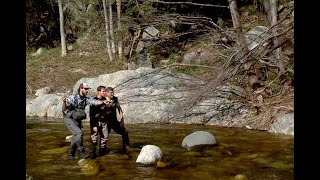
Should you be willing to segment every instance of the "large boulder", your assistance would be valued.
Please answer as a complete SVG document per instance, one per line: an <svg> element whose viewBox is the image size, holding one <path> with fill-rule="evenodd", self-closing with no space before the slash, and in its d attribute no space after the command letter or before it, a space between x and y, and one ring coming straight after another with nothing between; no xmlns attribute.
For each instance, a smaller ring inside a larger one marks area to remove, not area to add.
<svg viewBox="0 0 320 180"><path fill-rule="evenodd" d="M113 73L100 75L96 77L85 77L78 80L70 93L77 91L80 83L85 82L92 88L87 96L92 97L96 95L96 88L100 85L111 86L115 88L115 94L118 98L124 113L125 122L129 124L150 122L153 123L176 123L197 124L224 125L238 116L241 116L244 111L245 107L242 103L235 100L230 99L231 96L243 94L239 88L233 87L218 87L203 94L200 101L195 104L192 100L195 94L199 93L200 90L206 87L207 83L184 74L172 72L170 70L141 67L135 70L126 70L118 71ZM62 118L62 102L61 98L63 94L44 94L32 100L28 100L26 107L26 116L50 117L55 118ZM86 112L88 113L89 106L86 106ZM190 108L186 110L183 108Z"/></svg>
<svg viewBox="0 0 320 180"><path fill-rule="evenodd" d="M35 94L36 96L40 96L45 94L49 94L51 91L50 87L43 87L45 88L37 89Z"/></svg>
<svg viewBox="0 0 320 180"><path fill-rule="evenodd" d="M54 94L44 94L42 95L41 95L32 100L29 100L29 101L26 106L26 114L27 116L46 117L63 118L62 107L62 103L61 96Z"/></svg>
<svg viewBox="0 0 320 180"><path fill-rule="evenodd" d="M294 114L292 113L288 113L290 114L284 114L277 117L276 120L271 126L269 130L269 132L277 133L281 134L294 135Z"/></svg>
<svg viewBox="0 0 320 180"><path fill-rule="evenodd" d="M184 138L182 142L181 146L189 150L191 148L194 146L201 145L212 145L216 144L216 142L215 138L211 133L204 131L195 131Z"/></svg>
<svg viewBox="0 0 320 180"><path fill-rule="evenodd" d="M250 51L256 47L261 43L262 43L262 46L266 46L268 43L268 41L264 42L262 42L272 34L268 33L267 33L269 28L265 26L256 26L244 34L246 39L247 43L249 43L248 47Z"/></svg>

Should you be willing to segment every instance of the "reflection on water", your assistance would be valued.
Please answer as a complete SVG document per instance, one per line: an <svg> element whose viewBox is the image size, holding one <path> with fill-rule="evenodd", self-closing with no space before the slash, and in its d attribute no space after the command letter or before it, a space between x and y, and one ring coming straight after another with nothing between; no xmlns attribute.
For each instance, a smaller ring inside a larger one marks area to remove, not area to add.
<svg viewBox="0 0 320 180"><path fill-rule="evenodd" d="M108 144L111 150L109 154L94 160L89 160L94 166L96 170L89 173L78 165L78 160L66 161L66 154L69 144L65 142L65 136L71 135L64 124L62 119L43 120L27 118L26 131L26 173L36 179L96 179L156 179L235 179L235 177L246 177L253 180L262 179L270 179L287 180L294 179L294 141L293 136L282 135L278 135L266 132L240 129L198 125L168 124L142 124L126 125L129 132L130 142L134 148L126 153L120 151L122 143L121 136L112 132ZM157 146L163 151L163 161L169 165L164 168L160 168L155 166L146 166L135 164L142 145L152 144ZM200 130L212 133L217 141L218 145L189 151L181 147L183 138L193 132ZM88 123L84 121L84 141L86 148L90 148L90 141L89 136L90 132Z"/></svg>

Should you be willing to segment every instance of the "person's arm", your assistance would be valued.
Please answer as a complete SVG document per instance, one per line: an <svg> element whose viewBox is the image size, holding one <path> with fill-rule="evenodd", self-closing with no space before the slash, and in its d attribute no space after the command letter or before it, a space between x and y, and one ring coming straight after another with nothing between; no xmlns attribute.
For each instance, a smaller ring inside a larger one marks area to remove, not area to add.
<svg viewBox="0 0 320 180"><path fill-rule="evenodd" d="M87 98L87 104L97 106L103 104L107 104L107 100L97 100L93 98Z"/></svg>
<svg viewBox="0 0 320 180"><path fill-rule="evenodd" d="M115 103L116 107L118 110L120 121L120 126L123 127L124 127L124 118L122 109L118 100L119 99L115 99Z"/></svg>
<svg viewBox="0 0 320 180"><path fill-rule="evenodd" d="M89 107L89 120L90 128L93 128L94 124L95 112L95 106L91 105Z"/></svg>
<svg viewBox="0 0 320 180"><path fill-rule="evenodd" d="M62 100L63 102L62 106L62 110L65 111L69 108L68 107L66 103L66 97L64 96L62 96Z"/></svg>
<svg viewBox="0 0 320 180"><path fill-rule="evenodd" d="M123 112L120 106L117 106L118 112L119 112L120 122L120 126L123 127L124 127L124 121Z"/></svg>
<svg viewBox="0 0 320 180"><path fill-rule="evenodd" d="M74 101L74 96L72 95L67 97L66 96L62 96L63 105L62 106L62 110L65 111L69 108L69 107Z"/></svg>

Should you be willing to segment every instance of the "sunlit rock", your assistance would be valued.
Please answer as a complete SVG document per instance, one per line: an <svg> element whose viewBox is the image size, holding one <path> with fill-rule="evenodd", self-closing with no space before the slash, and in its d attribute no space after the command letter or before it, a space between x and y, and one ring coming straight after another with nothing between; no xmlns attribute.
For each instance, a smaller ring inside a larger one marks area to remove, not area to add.
<svg viewBox="0 0 320 180"><path fill-rule="evenodd" d="M72 136L73 135L68 135L70 136L66 136L65 141L66 142L71 142Z"/></svg>
<svg viewBox="0 0 320 180"><path fill-rule="evenodd" d="M49 94L51 91L50 87L45 87L43 88L37 89L35 95L37 96L41 96L45 94Z"/></svg>
<svg viewBox="0 0 320 180"><path fill-rule="evenodd" d="M277 116L275 122L272 124L269 130L269 132L284 134L290 135L294 135L294 113L291 113L287 114L279 115L278 118Z"/></svg>
<svg viewBox="0 0 320 180"><path fill-rule="evenodd" d="M89 175L94 175L98 174L100 170L99 165L95 160L87 159L80 159L78 162L78 164L81 168L81 170L84 174Z"/></svg>
<svg viewBox="0 0 320 180"><path fill-rule="evenodd" d="M33 180L33 177L32 177L27 174L26 175L26 180Z"/></svg>
<svg viewBox="0 0 320 180"><path fill-rule="evenodd" d="M214 137L211 133L204 131L195 131L184 138L182 142L181 146L189 150L191 147L199 145L212 145L216 144L216 141Z"/></svg>
<svg viewBox="0 0 320 180"><path fill-rule="evenodd" d="M139 163L147 165L154 164L158 161L161 160L162 156L162 152L160 148L154 145L145 145L141 150L139 156L137 158L136 163Z"/></svg>
<svg viewBox="0 0 320 180"><path fill-rule="evenodd" d="M234 179L237 180L246 180L247 178L247 176L243 174L240 174L236 175Z"/></svg>
<svg viewBox="0 0 320 180"><path fill-rule="evenodd" d="M160 168L164 168L168 166L168 163L160 161L158 161L156 165L156 167Z"/></svg>

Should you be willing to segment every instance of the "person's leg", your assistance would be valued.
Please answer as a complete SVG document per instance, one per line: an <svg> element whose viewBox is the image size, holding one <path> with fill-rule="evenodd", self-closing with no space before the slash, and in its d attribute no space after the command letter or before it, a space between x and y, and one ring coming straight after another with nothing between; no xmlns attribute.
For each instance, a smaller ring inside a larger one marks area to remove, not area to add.
<svg viewBox="0 0 320 180"><path fill-rule="evenodd" d="M128 130L127 132L126 128L120 126L120 122L116 120L114 121L112 121L112 129L118 134L122 135L122 138L123 150L127 150L128 147L129 149L129 141Z"/></svg>
<svg viewBox="0 0 320 180"><path fill-rule="evenodd" d="M70 144L70 149L69 147L67 158L69 159L73 159L75 156L76 151L77 147L77 144L76 144L78 137L78 132L81 131L76 122L72 119L68 117L65 117L64 120L64 122L69 131L72 133L71 143Z"/></svg>
<svg viewBox="0 0 320 180"><path fill-rule="evenodd" d="M70 151L73 150L74 146L74 144L76 145L76 149L78 149L79 153L79 158L86 158L89 156L85 155L85 149L83 145L83 136L82 129L81 131L82 126L81 122L78 122L68 117L65 118L65 123L67 127L72 134L72 138L70 147L71 147Z"/></svg>
<svg viewBox="0 0 320 180"><path fill-rule="evenodd" d="M102 122L101 127L101 137L100 135L101 139L101 148L106 148L107 146L107 142L109 137L109 133L108 129L107 124L106 122Z"/></svg>
<svg viewBox="0 0 320 180"><path fill-rule="evenodd" d="M105 122L101 122L100 134L101 140L101 148L100 155L102 155L106 154L109 150L107 146L107 144L110 132L111 129L108 129L108 124Z"/></svg>
<svg viewBox="0 0 320 180"><path fill-rule="evenodd" d="M90 155L91 159L95 159L97 155L96 153L97 149L97 145L98 133L98 124L96 124L92 127L90 127L91 132L90 130L91 146Z"/></svg>

